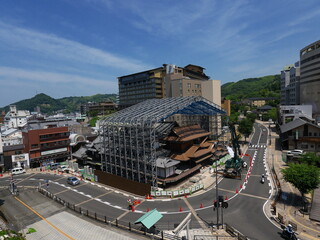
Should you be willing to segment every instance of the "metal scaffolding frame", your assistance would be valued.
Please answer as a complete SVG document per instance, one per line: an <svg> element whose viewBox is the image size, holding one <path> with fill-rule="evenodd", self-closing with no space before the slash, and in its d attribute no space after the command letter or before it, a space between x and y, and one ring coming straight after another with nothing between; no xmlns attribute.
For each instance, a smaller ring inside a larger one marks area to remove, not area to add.
<svg viewBox="0 0 320 240"><path fill-rule="evenodd" d="M156 167L157 151L160 145L159 142L159 123L163 123L169 117L175 114L198 115L210 115L225 114L221 107L201 97L192 96L194 97L163 98L165 99L150 99L120 111L108 116L101 121L100 131L103 137L103 141L104 151L101 160L102 166L102 170L134 181L151 184L152 187L157 187L157 171Z"/></svg>

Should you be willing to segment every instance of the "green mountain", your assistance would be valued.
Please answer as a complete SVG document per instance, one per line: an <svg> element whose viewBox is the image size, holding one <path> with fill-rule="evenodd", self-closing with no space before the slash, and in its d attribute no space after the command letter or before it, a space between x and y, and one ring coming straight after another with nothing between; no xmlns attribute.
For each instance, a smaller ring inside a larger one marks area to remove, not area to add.
<svg viewBox="0 0 320 240"><path fill-rule="evenodd" d="M116 94L98 94L91 96L70 97L66 97L58 99L55 99L45 94L41 93L42 94L38 94L31 98L12 103L12 105L16 105L18 110L26 110L33 111L38 105L40 108L42 113L52 113L57 111L72 112L79 111L80 105L89 102L101 102L107 100L116 101ZM9 105L0 109L0 111L9 111Z"/></svg>
<svg viewBox="0 0 320 240"><path fill-rule="evenodd" d="M271 75L257 78L250 78L241 80L237 82L231 82L221 85L221 96L231 100L238 101L242 99L254 97L276 97L280 99L280 75Z"/></svg>

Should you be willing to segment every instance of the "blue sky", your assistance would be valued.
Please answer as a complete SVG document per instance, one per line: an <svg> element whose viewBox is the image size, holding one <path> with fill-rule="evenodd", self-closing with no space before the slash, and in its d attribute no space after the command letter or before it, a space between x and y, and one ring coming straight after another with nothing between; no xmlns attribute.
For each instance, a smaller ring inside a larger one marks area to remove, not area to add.
<svg viewBox="0 0 320 240"><path fill-rule="evenodd" d="M299 60L299 50L310 43L320 39L320 2L316 0L270 0L266 1L254 0L183 0L114 0L2 0L0 10L0 107L23 99L32 97L37 93L44 93L56 98L68 96L86 96L98 93L118 93L117 77L128 74L160 66L165 63L181 66L192 64L203 66L210 78L221 80L222 84L247 78L279 73L284 66Z"/></svg>

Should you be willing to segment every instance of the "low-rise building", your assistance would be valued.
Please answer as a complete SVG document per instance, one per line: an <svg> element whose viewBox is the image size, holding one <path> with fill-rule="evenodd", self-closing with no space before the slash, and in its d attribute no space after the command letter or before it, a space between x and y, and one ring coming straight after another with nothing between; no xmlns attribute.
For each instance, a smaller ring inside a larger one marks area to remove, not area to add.
<svg viewBox="0 0 320 240"><path fill-rule="evenodd" d="M309 152L320 152L320 126L304 120L298 118L279 127L281 132L280 137L282 144L283 149L293 150L294 149L300 149Z"/></svg>
<svg viewBox="0 0 320 240"><path fill-rule="evenodd" d="M70 142L69 137L70 133L67 127L57 127L54 125L50 125L46 128L23 131L24 152L29 154L30 162L30 167L37 167L45 165L49 163L58 162L67 160L70 156L70 148L69 144Z"/></svg>
<svg viewBox="0 0 320 240"><path fill-rule="evenodd" d="M18 166L21 167L25 168L29 167L28 162L28 158L24 153L24 146L23 144L20 144L16 145L4 146L3 149L4 166L3 170L7 171L8 170Z"/></svg>
<svg viewBox="0 0 320 240"><path fill-rule="evenodd" d="M283 105L279 107L279 124L281 125L289 122L294 120L295 119L300 118L307 121L312 122L315 120L313 119L312 118L312 105Z"/></svg>

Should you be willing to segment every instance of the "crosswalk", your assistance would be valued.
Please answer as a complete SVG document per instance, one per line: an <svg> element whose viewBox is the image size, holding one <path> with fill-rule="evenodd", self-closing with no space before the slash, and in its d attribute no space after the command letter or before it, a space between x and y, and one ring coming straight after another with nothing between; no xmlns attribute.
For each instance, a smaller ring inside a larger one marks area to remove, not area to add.
<svg viewBox="0 0 320 240"><path fill-rule="evenodd" d="M249 148L265 148L268 146L265 144L260 144L256 145L250 145Z"/></svg>

